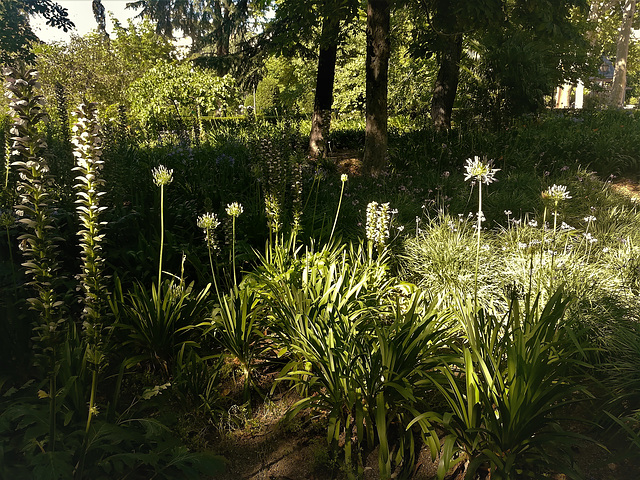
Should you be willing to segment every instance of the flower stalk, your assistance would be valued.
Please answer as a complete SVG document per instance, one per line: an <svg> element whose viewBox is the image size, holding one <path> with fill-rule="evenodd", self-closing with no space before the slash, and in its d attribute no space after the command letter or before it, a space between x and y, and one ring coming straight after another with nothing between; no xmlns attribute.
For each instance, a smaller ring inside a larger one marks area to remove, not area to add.
<svg viewBox="0 0 640 480"><path fill-rule="evenodd" d="M99 220L100 213L106 208L100 206L100 197L105 193L101 190L105 182L99 177L103 166L101 134L97 116L97 104L84 102L75 111L76 122L72 130L74 134L72 140L77 165L72 170L77 172L76 197L77 211L81 227L79 232L82 264L82 273L78 275L83 295L84 308L82 313L83 330L87 343L87 356L89 368L92 372L92 379L88 413L85 434L88 434L92 419L97 412L95 401L98 376L104 365L103 340L103 304L107 291L103 281L104 262L101 243L104 236L100 231L102 224Z"/></svg>
<svg viewBox="0 0 640 480"><path fill-rule="evenodd" d="M476 258L474 276L474 306L477 311L478 285L478 279L479 261L482 223L484 216L482 209L482 183L488 185L497 180L494 175L501 169L494 169L491 162L483 161L477 155L472 159L467 159L465 167L466 172L465 181L472 180L472 186L476 181L478 184L478 205L476 231L477 240L476 243Z"/></svg>
<svg viewBox="0 0 640 480"><path fill-rule="evenodd" d="M56 447L57 381L58 359L57 347L60 341L62 320L61 309L63 302L59 300L56 290L60 280L55 231L49 204L49 190L53 181L45 158L47 145L37 126L49 119L44 110L44 98L39 92L38 72L23 65L16 68L5 68L3 72L7 81L5 85L14 122L11 131L11 156L15 159L11 166L15 167L19 176L17 188L20 203L14 207L20 217L19 222L27 231L18 237L25 261L22 265L26 268L26 274L32 278L26 283L35 290L37 296L27 299L31 309L37 312L40 321L34 327L34 335L41 352L37 357L49 375L49 392L43 395L49 399L49 449L54 452Z"/></svg>
<svg viewBox="0 0 640 480"><path fill-rule="evenodd" d="M345 185L348 179L348 174L341 174L341 189L338 206L330 235L329 242L331 242L334 234L338 219L342 201L344 193Z"/></svg>
<svg viewBox="0 0 640 480"><path fill-rule="evenodd" d="M160 211L161 235L158 274L158 286L161 287L161 282L163 258L164 236L164 187L173 181L173 169L167 169L164 165L160 165L152 171L153 180L156 185L160 187Z"/></svg>
<svg viewBox="0 0 640 480"><path fill-rule="evenodd" d="M219 292L217 284L215 272L213 264L213 252L217 250L218 248L217 240L215 234L215 230L220 224L217 215L213 213L206 213L197 218L197 226L202 229L203 229L208 250L209 260L212 276L217 295L219 296Z"/></svg>
<svg viewBox="0 0 640 480"><path fill-rule="evenodd" d="M243 213L243 209L242 205L237 202L232 203L227 205L226 212L232 219L232 262L231 266L233 271L234 286L238 285L236 274L236 261L235 256L236 234L236 220L239 215Z"/></svg>
<svg viewBox="0 0 640 480"><path fill-rule="evenodd" d="M552 246L551 259L550 282L550 291L553 291L554 275L554 269L556 249L557 218L560 204L566 200L571 199L570 193L565 185L558 185L554 184L541 194L544 202L548 203L551 202L553 206L553 215ZM542 266L542 255L544 251L545 243L544 235L546 223L547 206L545 205L544 215L542 228L543 234L543 238L541 246L541 268Z"/></svg>

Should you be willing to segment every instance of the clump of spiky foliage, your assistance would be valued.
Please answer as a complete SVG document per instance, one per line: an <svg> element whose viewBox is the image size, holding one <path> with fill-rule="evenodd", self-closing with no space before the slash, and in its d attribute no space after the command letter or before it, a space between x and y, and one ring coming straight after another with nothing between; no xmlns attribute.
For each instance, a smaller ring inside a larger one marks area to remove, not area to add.
<svg viewBox="0 0 640 480"><path fill-rule="evenodd" d="M77 119L73 129L74 136L72 140L76 165L73 170L78 173L76 180L77 211L81 227L78 233L80 239L82 270L78 277L83 295L84 308L82 313L83 327L87 343L87 359L93 374L87 425L88 430L95 410L95 397L98 373L104 363L103 340L103 309L107 291L104 281L104 262L101 243L104 235L100 233L101 225L99 219L100 213L106 208L99 205L104 181L99 177L104 162L100 159L102 152L102 143L97 115L97 104L83 102L75 113Z"/></svg>
<svg viewBox="0 0 640 480"><path fill-rule="evenodd" d="M46 120L47 116L43 109L45 99L39 93L40 86L37 71L21 66L17 68L5 68L4 73L7 80L6 87L14 120L11 132L13 164L19 175L18 186L19 204L15 207L21 217L20 222L27 231L19 237L25 260L23 264L30 279L27 283L37 291L37 296L28 299L31 308L37 312L39 320L35 327L36 338L42 351L41 359L50 376L50 433L51 451L55 446L55 414L57 345L59 341L62 321L60 311L63 302L58 299L55 286L59 283L56 240L49 201L49 191L52 180L45 157L46 143L38 129L38 125Z"/></svg>

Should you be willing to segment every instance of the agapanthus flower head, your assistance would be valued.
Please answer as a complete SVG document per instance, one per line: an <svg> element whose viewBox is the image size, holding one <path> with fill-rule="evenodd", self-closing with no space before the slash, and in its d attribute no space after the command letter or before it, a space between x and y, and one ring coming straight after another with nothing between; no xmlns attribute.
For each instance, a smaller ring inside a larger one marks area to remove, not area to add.
<svg viewBox="0 0 640 480"><path fill-rule="evenodd" d="M205 239L209 248L214 251L218 249L218 244L216 236L214 230L221 224L216 214L208 212L198 217L197 222L197 226L203 230L205 234Z"/></svg>
<svg viewBox="0 0 640 480"><path fill-rule="evenodd" d="M216 214L214 213L206 213L198 217L197 224L198 227L206 231L208 230L212 230L218 227L220 223Z"/></svg>
<svg viewBox="0 0 640 480"><path fill-rule="evenodd" d="M556 202L560 202L566 200L571 199L570 193L565 185L558 185L554 184L545 191L542 194L543 199L547 199Z"/></svg>
<svg viewBox="0 0 640 480"><path fill-rule="evenodd" d="M494 175L501 169L494 169L491 162L481 160L479 156L474 156L473 159L470 158L466 160L465 171L466 169L465 181L470 180L478 181L482 183L489 184L497 180Z"/></svg>
<svg viewBox="0 0 640 480"><path fill-rule="evenodd" d="M239 215L243 213L243 207L240 203L236 202L227 205L226 210L226 212L229 216L237 218Z"/></svg>
<svg viewBox="0 0 640 480"><path fill-rule="evenodd" d="M167 169L164 165L160 165L152 170L152 174L154 183L158 186L162 186L167 185L173 181L173 169Z"/></svg>

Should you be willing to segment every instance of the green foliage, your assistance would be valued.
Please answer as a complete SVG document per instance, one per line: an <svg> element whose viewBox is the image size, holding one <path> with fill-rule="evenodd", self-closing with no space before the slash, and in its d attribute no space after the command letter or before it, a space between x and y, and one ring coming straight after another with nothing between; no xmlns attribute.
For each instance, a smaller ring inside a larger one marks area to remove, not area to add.
<svg viewBox="0 0 640 480"><path fill-rule="evenodd" d="M80 104L85 97L91 101L97 102L102 110L110 109L110 115L115 115L114 107L119 104L130 105L126 92L132 82L140 78L159 61L171 61L175 55L175 49L170 42L155 34L151 23L145 22L138 25L131 22L126 29L117 22L115 26L116 37L107 42L99 33L90 33L82 37L72 36L69 44L39 44L33 47L37 60L37 66L41 76L49 102L53 104L54 86L58 84L62 85L68 97L68 101L75 105Z"/></svg>
<svg viewBox="0 0 640 480"><path fill-rule="evenodd" d="M179 442L173 431L160 420L151 416L155 396L142 394L137 397L131 407L112 422L99 418L94 421L88 436L88 448L82 449L84 425L68 412L58 430L60 447L57 451L43 451L47 444L48 420L46 403L38 399L37 386L30 382L17 389L13 388L5 392L1 400L0 429L0 474L4 478L32 478L52 480L102 478L125 479L132 475L167 479L176 478L197 479L224 471L223 459L208 452L191 452ZM59 395L59 403L64 409L68 399L68 393L73 384L69 383ZM80 459L86 464L83 472L77 469Z"/></svg>
<svg viewBox="0 0 640 480"><path fill-rule="evenodd" d="M12 64L19 59L28 60L32 58L29 47L29 42L37 40L37 38L29 26L28 17L25 11L20 8L20 1L4 1L0 6L0 48L0 64L5 65Z"/></svg>
<svg viewBox="0 0 640 480"><path fill-rule="evenodd" d="M156 128L165 127L173 128L187 124L203 115L219 115L235 109L239 103L239 96L232 77L222 77L185 63L159 62L127 89L127 96L131 104L131 115L138 119L143 125L149 125Z"/></svg>
<svg viewBox="0 0 640 480"><path fill-rule="evenodd" d="M254 279L262 284L273 317L271 329L278 342L279 356L286 352L291 361L281 372L279 381L291 381L303 394L303 398L293 406L289 416L309 407L326 412L329 419L327 439L333 450L337 448L339 438L345 433L344 457L347 468L362 472L364 455L378 445L380 469L383 478L390 478L392 463L399 464L404 457L407 472L413 463L413 433L403 431L419 398L426 393L413 386L435 362L444 338L443 319L419 294L404 297L404 288L386 277L384 263L372 262L363 247L347 249L335 244L316 252L309 250L299 258L294 256L283 263L265 265ZM400 433L390 431L400 426ZM357 432L352 443L351 432Z"/></svg>
<svg viewBox="0 0 640 480"><path fill-rule="evenodd" d="M208 286L198 292L193 290L193 283L185 285L181 279L178 283L172 279L167 279L159 287L153 283L150 293L142 284L135 284L133 289L125 298L118 285L118 301L121 305L120 317L115 327L126 335L124 343L132 346L135 353L127 359L127 366L132 367L139 363L150 365L161 375L169 376L171 363L184 345L197 345L189 338L188 329L197 323L199 319L204 318L205 301L208 293Z"/></svg>
<svg viewBox="0 0 640 480"><path fill-rule="evenodd" d="M314 72L309 63L298 57L270 56L264 64L265 74L257 85L255 93L256 109L258 114L283 116L288 114L309 113L313 107L313 95L312 97ZM253 106L253 100L250 95L245 101L246 106Z"/></svg>
<svg viewBox="0 0 640 480"><path fill-rule="evenodd" d="M0 66L14 66L21 61L32 61L34 57L29 43L39 41L30 26L29 21L29 15L38 15L47 19L47 25L63 29L65 33L70 28L74 28L74 24L68 19L67 9L51 0L4 0L0 6Z"/></svg>
<svg viewBox="0 0 640 480"><path fill-rule="evenodd" d="M256 367L255 363L264 349L264 336L259 328L263 307L258 296L258 292L249 287L237 287L232 289L230 293L219 298L219 305L214 308L211 319L210 328L204 333L212 333L215 342L221 346L225 354L231 357L240 364L240 368L245 380L245 400L248 400L250 387L255 385L254 375Z"/></svg>
<svg viewBox="0 0 640 480"><path fill-rule="evenodd" d="M105 300L106 289L103 282L104 261L101 244L103 236L100 232L101 223L98 216L107 208L100 206L100 198L105 193L101 190L105 182L101 177L103 162L100 158L102 142L100 129L97 119L96 104L86 104L82 103L76 113L77 122L74 127L74 141L77 165L73 170L78 172L76 189L77 201L78 205L77 210L82 228L79 232L83 263L82 272L79 277L84 294L84 306L83 317L90 325L100 320L102 307Z"/></svg>
<svg viewBox="0 0 640 480"><path fill-rule="evenodd" d="M255 95L255 103L256 113L259 113L270 116L278 114L278 110L282 116L283 110L280 99L280 90L276 79L269 77L261 79L256 88Z"/></svg>
<svg viewBox="0 0 640 480"><path fill-rule="evenodd" d="M461 350L461 365L447 365L440 369L446 379L444 383L433 376L432 380L444 396L452 412L443 414L430 412L419 416L416 420L437 421L446 430L445 451L438 472L438 477L443 478L451 463L447 450L454 444L465 453L469 462L465 478L475 478L479 471L489 471L492 478L506 479L523 477L538 478L547 469L560 470L574 478L578 478L572 468L572 454L564 445L586 441L584 437L561 427L565 407L577 399L581 389L571 378L571 373L583 350L578 330L563 320L568 301L562 299L562 291L558 290L541 311L537 299L532 304L528 296L523 309L515 298L505 319L499 319L484 311L475 312L470 302L457 308L468 345Z"/></svg>

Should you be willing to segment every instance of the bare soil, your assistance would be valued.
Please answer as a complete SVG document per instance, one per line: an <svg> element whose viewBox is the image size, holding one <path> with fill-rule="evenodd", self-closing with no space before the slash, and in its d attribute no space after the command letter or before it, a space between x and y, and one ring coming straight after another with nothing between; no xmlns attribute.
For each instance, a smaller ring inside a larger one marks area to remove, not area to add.
<svg viewBox="0 0 640 480"><path fill-rule="evenodd" d="M227 472L214 478L222 480L343 480L346 476L340 468L340 462L330 458L326 441L325 420L306 411L287 423L283 421L286 410L297 400L294 394L284 394L274 401L270 401L255 409L242 428L221 430L211 443L217 453L225 457L227 464ZM573 448L574 460L583 474L585 480L640 480L640 458L632 457L627 450L629 443L625 437L611 438L603 432L599 432L602 438L597 439L610 449L606 450L595 443L585 442ZM429 450L422 448L411 480L435 480L438 460L432 461ZM378 480L377 449L366 458L364 480ZM462 467L448 473L446 480L463 480ZM546 477L555 480L569 480L563 473ZM596 435L598 431L586 432L590 436Z"/></svg>

